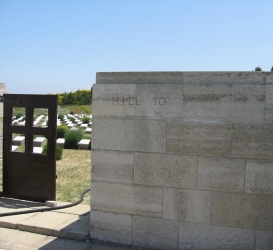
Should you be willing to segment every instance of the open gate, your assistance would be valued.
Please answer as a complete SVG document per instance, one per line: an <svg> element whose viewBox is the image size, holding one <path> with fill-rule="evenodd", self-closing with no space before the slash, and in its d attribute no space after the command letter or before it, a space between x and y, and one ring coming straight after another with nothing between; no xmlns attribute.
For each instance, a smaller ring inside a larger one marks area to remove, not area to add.
<svg viewBox="0 0 273 250"><path fill-rule="evenodd" d="M4 110L3 139L3 194L9 197L34 201L43 202L56 199L56 162L55 158L56 150L56 131L57 109L57 95L32 95L10 94L3 94ZM48 121L46 127L37 127L34 122L34 114L36 109L44 109L48 111ZM38 136L44 136L47 140L47 155L36 153L34 149L34 139ZM22 108L25 112L25 124L12 124L13 111L15 107ZM23 152L12 151L12 141L15 136L20 136L25 138Z"/></svg>

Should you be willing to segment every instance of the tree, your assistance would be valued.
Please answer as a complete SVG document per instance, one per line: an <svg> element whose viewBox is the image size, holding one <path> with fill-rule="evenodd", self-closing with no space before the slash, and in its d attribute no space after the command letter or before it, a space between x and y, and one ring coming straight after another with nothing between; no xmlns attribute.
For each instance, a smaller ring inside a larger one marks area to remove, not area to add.
<svg viewBox="0 0 273 250"><path fill-rule="evenodd" d="M256 66L255 71L261 71L263 70L259 67L257 67Z"/></svg>
<svg viewBox="0 0 273 250"><path fill-rule="evenodd" d="M59 104L64 105L88 105L92 104L92 90L76 90L78 91L66 93L68 92L58 94L58 98Z"/></svg>
<svg viewBox="0 0 273 250"><path fill-rule="evenodd" d="M272 65L271 71L273 71L273 67Z"/></svg>

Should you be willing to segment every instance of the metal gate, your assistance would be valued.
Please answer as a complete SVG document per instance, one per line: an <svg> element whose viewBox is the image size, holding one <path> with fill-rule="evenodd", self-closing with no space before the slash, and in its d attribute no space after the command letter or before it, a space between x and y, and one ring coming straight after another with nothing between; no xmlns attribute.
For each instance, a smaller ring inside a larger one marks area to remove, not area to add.
<svg viewBox="0 0 273 250"><path fill-rule="evenodd" d="M5 196L34 201L43 202L56 199L56 162L55 158L56 150L56 131L57 109L57 95L31 95L9 94L3 94L4 102L3 147L3 192ZM44 109L48 114L48 120L44 127L38 127L34 122L34 115L36 110ZM47 154L35 153L34 140L38 136L45 137L47 141ZM13 123L13 111L17 109L21 109L25 111L25 121L21 123ZM24 145L22 152L13 151L14 146L12 144L16 137L24 138Z"/></svg>

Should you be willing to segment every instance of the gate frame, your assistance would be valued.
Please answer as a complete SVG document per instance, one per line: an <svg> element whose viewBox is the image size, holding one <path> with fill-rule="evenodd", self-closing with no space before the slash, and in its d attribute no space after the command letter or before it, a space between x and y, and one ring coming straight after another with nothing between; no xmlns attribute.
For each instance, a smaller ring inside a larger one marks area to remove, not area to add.
<svg viewBox="0 0 273 250"><path fill-rule="evenodd" d="M57 95L34 95L12 94L4 94L4 105L3 140L3 192L4 196L40 202L44 202L47 200L56 200L56 143L57 99ZM48 124L47 128L33 127L34 116L34 109L40 109L38 108L48 109ZM44 135L47 139L47 155L37 154L33 153L33 135ZM12 142L12 133L25 134L25 152L11 152ZM25 108L25 113L26 117L25 122L25 126L12 126L12 113L14 107L20 107Z"/></svg>

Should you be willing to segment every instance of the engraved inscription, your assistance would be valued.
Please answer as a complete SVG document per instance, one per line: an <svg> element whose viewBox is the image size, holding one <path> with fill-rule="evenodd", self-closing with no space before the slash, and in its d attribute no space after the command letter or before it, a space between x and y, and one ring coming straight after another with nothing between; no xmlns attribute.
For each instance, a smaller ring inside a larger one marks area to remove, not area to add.
<svg viewBox="0 0 273 250"><path fill-rule="evenodd" d="M141 105L141 104L137 97L112 97L112 105ZM155 97L150 101L153 101L154 105L158 105L162 106L166 105L167 102L166 97Z"/></svg>
<svg viewBox="0 0 273 250"><path fill-rule="evenodd" d="M162 106L166 104L166 99L163 97L155 97L154 100L154 105L160 104L158 105Z"/></svg>
<svg viewBox="0 0 273 250"><path fill-rule="evenodd" d="M137 97L113 97L112 100L112 105L141 105L138 100Z"/></svg>

